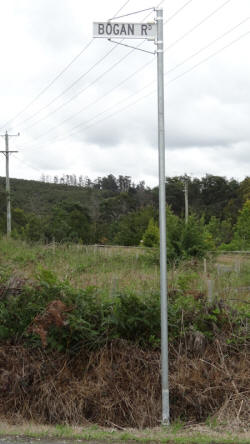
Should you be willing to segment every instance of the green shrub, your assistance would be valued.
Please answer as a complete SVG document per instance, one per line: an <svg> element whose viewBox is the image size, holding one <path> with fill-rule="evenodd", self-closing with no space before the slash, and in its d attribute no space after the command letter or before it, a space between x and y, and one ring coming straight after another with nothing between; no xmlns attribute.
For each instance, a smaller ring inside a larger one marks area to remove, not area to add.
<svg viewBox="0 0 250 444"><path fill-rule="evenodd" d="M58 300L62 301L68 308L65 318L65 325L58 326L53 324L48 328L47 341L47 347L55 350L76 353L83 348L89 350L97 349L116 338L130 341L136 343L145 348L159 348L161 331L160 320L160 298L158 292L145 295L138 295L131 293L119 293L111 298L104 297L103 292L95 287L89 287L81 290L72 288L67 281L60 282L55 274L49 270L40 268L37 277L37 282L30 287L26 287L17 295L0 299L0 338L1 342L18 343L25 343L31 347L41 347L41 339L37 334L28 330L35 317L46 312L46 308L51 301ZM182 273L179 278L177 284L178 291L176 296L171 295L168 306L169 340L174 344L179 342L183 336L191 331L200 331L209 340L213 340L217 334L222 334L233 343L243 343L247 338L247 316L249 319L249 310L233 310L223 305L208 305L202 300L196 300L193 296L191 290L191 281L196 278L195 274Z"/></svg>

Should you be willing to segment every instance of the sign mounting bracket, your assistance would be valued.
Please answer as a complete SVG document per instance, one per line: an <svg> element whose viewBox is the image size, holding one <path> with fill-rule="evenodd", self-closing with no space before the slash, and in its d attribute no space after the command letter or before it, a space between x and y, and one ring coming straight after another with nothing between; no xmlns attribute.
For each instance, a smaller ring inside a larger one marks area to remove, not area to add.
<svg viewBox="0 0 250 444"><path fill-rule="evenodd" d="M110 42L115 44L124 46L129 48L136 49L136 50L144 52L155 55L157 51L150 51L142 49L138 47L135 47L130 45L115 41L111 39L106 39Z"/></svg>

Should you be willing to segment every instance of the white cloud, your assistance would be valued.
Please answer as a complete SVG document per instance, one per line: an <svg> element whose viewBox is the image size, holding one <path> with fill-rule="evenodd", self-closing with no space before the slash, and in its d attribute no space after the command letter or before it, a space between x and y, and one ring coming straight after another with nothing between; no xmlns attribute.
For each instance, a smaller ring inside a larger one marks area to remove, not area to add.
<svg viewBox="0 0 250 444"><path fill-rule="evenodd" d="M73 173L87 175L93 178L98 175L117 174L130 175L136 181L145 179L150 185L158 182L157 160L157 116L156 93L136 101L156 89L156 56L118 46L114 47L107 40L95 39L89 47L37 101L7 127L3 124L25 107L81 50L92 38L92 21L107 20L125 2L94 0L87 5L81 0L21 0L10 0L1 4L2 20L0 31L0 46L2 58L0 124L2 133L6 130L22 133L18 141L20 153L16 155L23 163L13 157L11 161L11 175L16 177L39 178L42 172L49 174ZM166 52L165 64L166 80L166 175L190 173L200 176L208 173L240 178L249 175L250 159L249 145L250 141L249 117L250 111L250 65L248 56L249 34L213 57L213 53L227 45L249 30L250 20L243 22L250 14L249 0L230 1L192 32L190 30L226 2L215 0L206 3L194 0L165 25L165 45L171 47ZM135 0L128 3L121 13L152 7L150 0ZM165 17L169 17L184 4L183 0L171 0L163 4ZM185 61L190 56L242 21L242 24L196 56ZM80 80L61 97L46 106L81 76ZM147 12L134 16L130 16L131 20L141 21ZM5 175L4 159L2 155L0 174ZM141 48L155 49L153 43L148 43ZM183 65L168 73L170 69L183 61ZM80 92L82 92L65 106L57 109ZM172 44L185 34L184 38L171 48ZM17 142L11 139L11 146L17 146ZM128 41L133 45L138 45L139 41ZM148 62L148 67L140 70ZM191 68L200 63L195 70Z"/></svg>

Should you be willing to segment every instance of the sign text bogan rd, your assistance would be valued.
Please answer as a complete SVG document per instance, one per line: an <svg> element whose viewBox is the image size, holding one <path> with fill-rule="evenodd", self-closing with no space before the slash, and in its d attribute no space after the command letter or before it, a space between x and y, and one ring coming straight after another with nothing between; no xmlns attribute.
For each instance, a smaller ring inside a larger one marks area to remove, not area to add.
<svg viewBox="0 0 250 444"><path fill-rule="evenodd" d="M113 38L117 38L146 39L154 39L156 36L156 23L131 23L109 22L93 22L93 37Z"/></svg>

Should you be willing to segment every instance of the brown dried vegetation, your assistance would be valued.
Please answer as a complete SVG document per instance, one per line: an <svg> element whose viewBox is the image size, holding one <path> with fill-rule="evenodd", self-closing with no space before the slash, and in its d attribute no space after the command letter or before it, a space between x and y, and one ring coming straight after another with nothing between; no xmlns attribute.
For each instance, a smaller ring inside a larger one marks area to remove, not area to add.
<svg viewBox="0 0 250 444"><path fill-rule="evenodd" d="M146 351L119 339L99 350L88 354L83 351L73 358L59 353L51 355L45 351L27 349L21 346L0 346L0 416L15 420L19 418L49 424L62 423L81 424L92 422L102 425L126 427L150 427L158 425L161 414L160 356L158 351ZM170 352L170 383L171 419L181 418L187 421L200 421L211 415L216 415L222 421L232 420L239 425L249 423L250 413L249 399L250 389L250 363L248 350L234 351L217 341L213 346L207 346L202 350L188 349L181 344L178 351L172 348Z"/></svg>
<svg viewBox="0 0 250 444"><path fill-rule="evenodd" d="M52 300L47 306L45 310L42 314L38 314L33 320L31 324L27 329L27 333L34 333L40 336L43 348L45 348L47 344L47 336L49 328L52 326L62 327L66 325L65 313L66 313L72 310L68 306L60 300Z"/></svg>

